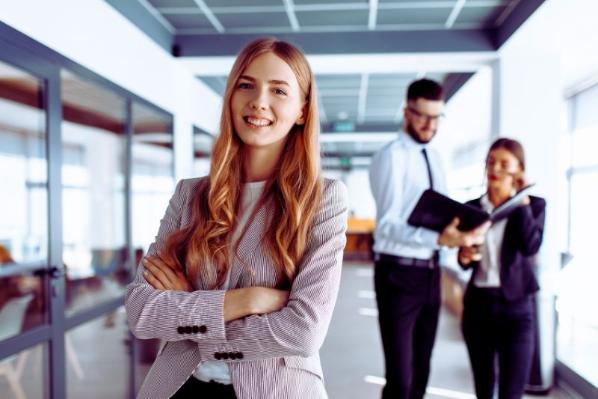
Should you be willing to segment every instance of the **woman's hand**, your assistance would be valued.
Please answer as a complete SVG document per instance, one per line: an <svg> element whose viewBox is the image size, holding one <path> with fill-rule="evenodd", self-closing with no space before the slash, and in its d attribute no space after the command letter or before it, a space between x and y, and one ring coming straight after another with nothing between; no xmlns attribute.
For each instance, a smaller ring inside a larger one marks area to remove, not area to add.
<svg viewBox="0 0 598 399"><path fill-rule="evenodd" d="M290 292L287 291L264 287L249 287L250 292L249 295L251 306L252 314L265 314L280 310L287 304Z"/></svg>
<svg viewBox="0 0 598 399"><path fill-rule="evenodd" d="M183 272L177 265L170 265L166 263L158 256L148 256L143 258L142 262L145 269L143 273L144 277L149 284L156 289L163 290L183 291L190 292L194 291L192 286Z"/></svg>
<svg viewBox="0 0 598 399"><path fill-rule="evenodd" d="M522 171L521 171L514 174L513 173L514 185L515 189L518 191L522 189L528 185L528 183L524 172ZM523 199L521 203L521 205L528 205L530 204L530 200L529 196L526 195Z"/></svg>
<svg viewBox="0 0 598 399"><path fill-rule="evenodd" d="M224 299L224 320L229 321L255 314L264 314L273 312L282 309L287 303L290 292L266 287L248 287L244 288L227 290Z"/></svg>
<svg viewBox="0 0 598 399"><path fill-rule="evenodd" d="M458 255L459 262L463 265L469 265L473 261L479 261L482 259L482 255L478 248L473 246L466 247L460 247Z"/></svg>

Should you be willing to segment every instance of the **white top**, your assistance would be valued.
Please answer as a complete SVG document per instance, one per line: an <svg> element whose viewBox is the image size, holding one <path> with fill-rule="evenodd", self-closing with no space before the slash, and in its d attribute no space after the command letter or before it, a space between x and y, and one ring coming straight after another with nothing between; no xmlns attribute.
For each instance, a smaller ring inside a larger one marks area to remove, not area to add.
<svg viewBox="0 0 598 399"><path fill-rule="evenodd" d="M482 257L473 282L476 287L501 287L500 277L501 251L507 219L504 219L491 225L485 236L485 244L482 245ZM481 199L481 205L486 212L490 213L495 210L486 193Z"/></svg>
<svg viewBox="0 0 598 399"><path fill-rule="evenodd" d="M430 164L435 191L446 194L446 184L439 154L433 149L427 145L418 143L405 132L400 132L398 138L384 147L373 157L370 169L370 187L376 203L376 227L374 233L374 252L423 259L432 258L434 250L439 249L438 240L439 233L429 229L413 227L407 223L407 219L423 192L430 187L426 163L421 149L426 148Z"/></svg>
<svg viewBox="0 0 598 399"><path fill-rule="evenodd" d="M263 191L266 181L245 183L243 186L242 201L240 209L240 216L238 224L232 236L232 242L234 243L241 237L239 237L246 225ZM217 361L207 361L199 363L193 374L195 378L205 382L215 381L222 384L232 384L229 368L227 362ZM230 281L230 267L224 284L221 289L228 289ZM232 259L232 253L228 255Z"/></svg>

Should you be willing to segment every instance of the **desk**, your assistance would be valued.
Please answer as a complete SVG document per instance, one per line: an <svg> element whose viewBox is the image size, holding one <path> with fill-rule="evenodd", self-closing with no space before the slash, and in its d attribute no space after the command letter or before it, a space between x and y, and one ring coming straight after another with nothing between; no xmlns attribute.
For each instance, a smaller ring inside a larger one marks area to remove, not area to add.
<svg viewBox="0 0 598 399"><path fill-rule="evenodd" d="M366 219L348 218L347 239L347 243L344 252L344 260L354 260L369 261L373 260L373 254L372 250L373 244L373 233L375 226L375 221L371 219Z"/></svg>

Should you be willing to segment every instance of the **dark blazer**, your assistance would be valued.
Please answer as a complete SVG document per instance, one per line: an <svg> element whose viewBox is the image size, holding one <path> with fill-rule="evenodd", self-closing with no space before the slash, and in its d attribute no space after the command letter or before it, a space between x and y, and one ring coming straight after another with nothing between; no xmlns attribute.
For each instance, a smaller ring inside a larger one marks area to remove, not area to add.
<svg viewBox="0 0 598 399"><path fill-rule="evenodd" d="M542 243L545 217L545 200L539 197L530 196L530 205L518 207L509 217L506 224L501 252L501 266L500 270L501 290L503 297L510 301L518 300L528 294L536 292L539 288L534 271L534 257L538 252ZM467 265L460 264L465 269L472 267L473 271L469 284L472 284L480 262L472 262ZM481 198L467 202L470 205L481 208Z"/></svg>

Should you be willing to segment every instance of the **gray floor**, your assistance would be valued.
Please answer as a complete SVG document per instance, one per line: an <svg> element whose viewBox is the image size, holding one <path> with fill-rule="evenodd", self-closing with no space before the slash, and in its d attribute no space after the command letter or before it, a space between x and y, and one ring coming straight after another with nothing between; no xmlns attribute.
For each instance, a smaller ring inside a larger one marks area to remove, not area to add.
<svg viewBox="0 0 598 399"><path fill-rule="evenodd" d="M340 292L328 335L322 349L321 354L327 389L331 399L360 399L379 398L384 376L384 368L382 350L378 330L376 305L373 290L373 267L369 264L347 263L344 267ZM427 397L431 399L450 398L461 399L476 398L473 394L473 385L466 351L456 317L443 310L432 360L432 369ZM547 398L566 398L563 394L554 390Z"/></svg>
<svg viewBox="0 0 598 399"><path fill-rule="evenodd" d="M327 388L331 399L378 399L384 374L382 351L379 338L376 307L372 289L372 266L368 264L345 264L339 297L327 338L321 352ZM71 349L67 352L67 390L69 399L117 399L126 397L128 378L128 367L127 348L124 344L128 334L123 310L119 309L111 322L105 315L74 329L66 336ZM442 312L434 354L428 399L448 398L463 399L473 398L472 382L466 353L456 318L446 312ZM25 399L43 399L42 362L42 349L28 350L19 382L25 392ZM16 395L9 386L5 375L0 372L0 399L15 399ZM553 391L549 398L567 398L563 394ZM19 356L9 361L11 366L16 366ZM6 359L0 366L7 367Z"/></svg>

